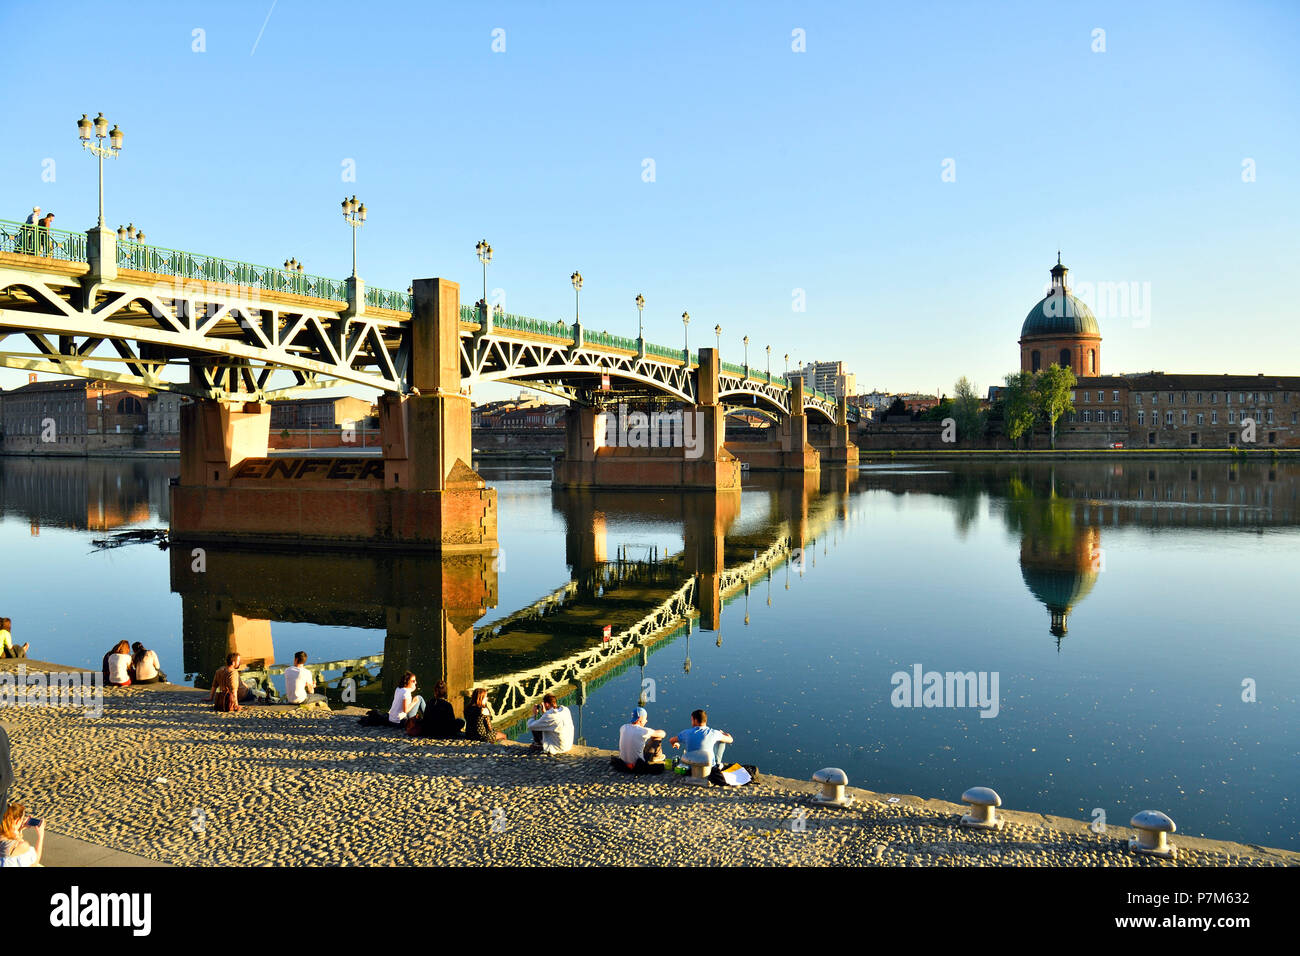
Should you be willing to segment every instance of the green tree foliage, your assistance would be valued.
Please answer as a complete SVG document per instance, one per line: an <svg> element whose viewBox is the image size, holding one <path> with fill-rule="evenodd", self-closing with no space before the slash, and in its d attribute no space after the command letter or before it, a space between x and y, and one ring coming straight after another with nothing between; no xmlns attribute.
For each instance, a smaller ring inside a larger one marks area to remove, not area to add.
<svg viewBox="0 0 1300 956"><path fill-rule="evenodd" d="M955 397L951 404L951 416L956 421L958 438L964 441L975 441L983 434L983 424L979 398L972 383L964 376L955 384Z"/></svg>
<svg viewBox="0 0 1300 956"><path fill-rule="evenodd" d="M901 397L896 397L886 410L886 415L890 416L897 415L906 415L908 412L905 403Z"/></svg>
<svg viewBox="0 0 1300 956"><path fill-rule="evenodd" d="M1077 381L1072 371L1053 363L1037 375L1034 384L1034 404L1036 412L1050 425L1051 447L1055 449L1056 425L1063 414L1073 412L1070 394Z"/></svg>
<svg viewBox="0 0 1300 956"><path fill-rule="evenodd" d="M1007 374L1004 380L1007 388L1003 409L1004 427L1008 436L1017 446L1021 435L1031 433L1035 421L1034 384L1034 374L1026 371Z"/></svg>

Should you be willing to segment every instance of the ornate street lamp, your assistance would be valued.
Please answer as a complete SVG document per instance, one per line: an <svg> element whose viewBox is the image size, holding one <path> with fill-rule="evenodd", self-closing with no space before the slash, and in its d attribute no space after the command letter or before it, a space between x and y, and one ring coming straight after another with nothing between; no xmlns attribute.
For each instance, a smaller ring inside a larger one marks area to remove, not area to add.
<svg viewBox="0 0 1300 956"><path fill-rule="evenodd" d="M485 238L476 245L476 253L482 264L483 268L483 301L484 318L486 318L488 306L486 296L486 269L488 264L492 258L493 252L492 248Z"/></svg>
<svg viewBox="0 0 1300 956"><path fill-rule="evenodd" d="M747 335L743 337L744 351L744 367L746 371L746 375L748 375L748 360L747 353L749 338Z"/></svg>
<svg viewBox="0 0 1300 956"><path fill-rule="evenodd" d="M716 343L717 351L720 357L720 338L722 330L720 324L716 324L714 332L715 330Z"/></svg>
<svg viewBox="0 0 1300 956"><path fill-rule="evenodd" d="M109 132L107 122L101 111L92 122L85 113L78 122L79 138L84 149L99 157L99 206L98 229L104 229L103 158L116 159L123 145L123 134L116 124ZM92 127L94 138L99 142L91 143ZM109 146L104 145L105 138L109 140Z"/></svg>
<svg viewBox="0 0 1300 956"><path fill-rule="evenodd" d="M767 368L766 373L769 384L771 380L770 366L771 350L771 346L767 345L765 348L767 359Z"/></svg>
<svg viewBox="0 0 1300 956"><path fill-rule="evenodd" d="M357 232L366 219L367 211L364 203L359 202L354 194L350 199L346 197L342 204L342 212L346 222L353 229L353 253L352 278L357 279Z"/></svg>
<svg viewBox="0 0 1300 956"><path fill-rule="evenodd" d="M575 293L575 325L580 325L579 300L579 293L583 284L583 278L580 272L575 270L571 276L571 280Z"/></svg>
<svg viewBox="0 0 1300 956"><path fill-rule="evenodd" d="M643 312L645 304L645 300L642 294L638 294L635 300L638 311L638 339L643 339Z"/></svg>
<svg viewBox="0 0 1300 956"><path fill-rule="evenodd" d="M684 327L684 362L688 369L690 363L688 330L690 319L689 312L684 311L682 315L682 319Z"/></svg>

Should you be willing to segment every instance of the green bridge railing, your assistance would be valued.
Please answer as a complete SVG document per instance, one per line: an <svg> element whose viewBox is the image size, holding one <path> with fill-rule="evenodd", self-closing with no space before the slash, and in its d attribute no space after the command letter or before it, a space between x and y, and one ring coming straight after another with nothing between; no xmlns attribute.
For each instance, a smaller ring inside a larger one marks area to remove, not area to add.
<svg viewBox="0 0 1300 956"><path fill-rule="evenodd" d="M347 301L346 281L280 268L120 239L117 243L117 267L188 279L242 286L337 301ZM88 262L86 234L48 229L0 219L0 251L78 262ZM368 306L410 312L411 294L377 287L366 287L364 300Z"/></svg>
<svg viewBox="0 0 1300 956"><path fill-rule="evenodd" d="M56 229L49 229L6 220L0 220L0 252L23 254L64 261L87 262L86 234Z"/></svg>
<svg viewBox="0 0 1300 956"><path fill-rule="evenodd" d="M119 239L117 243L117 268L234 285L337 301L347 301L346 281L301 272ZM0 219L0 251L75 262L88 262L87 235ZM572 327L562 321L550 321L506 313L496 313L492 323L498 328L572 340ZM413 299L410 293L367 286L364 294L366 306L410 313ZM584 343L636 352L639 340L602 331L584 331ZM786 385L763 372L723 361L721 370L755 381ZM648 342L644 343L646 355L671 361L681 361L683 350ZM478 307L462 304L459 317L466 323L479 323ZM811 394L833 403L834 397L814 390ZM689 356L690 363L697 367L700 357L696 351Z"/></svg>

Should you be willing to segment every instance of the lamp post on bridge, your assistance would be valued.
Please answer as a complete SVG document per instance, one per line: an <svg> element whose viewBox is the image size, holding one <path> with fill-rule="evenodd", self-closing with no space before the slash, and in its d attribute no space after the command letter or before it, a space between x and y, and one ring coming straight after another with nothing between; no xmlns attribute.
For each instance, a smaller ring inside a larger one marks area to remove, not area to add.
<svg viewBox="0 0 1300 956"><path fill-rule="evenodd" d="M575 347L581 347L583 343L579 306L579 294L583 284L583 278L580 272L576 270L571 274L571 282L575 291L575 312L574 343Z"/></svg>
<svg viewBox="0 0 1300 956"><path fill-rule="evenodd" d="M643 312L645 304L645 300L643 295L639 293L635 300L638 311L638 358L645 358L645 346L643 330Z"/></svg>
<svg viewBox="0 0 1300 956"><path fill-rule="evenodd" d="M104 189L103 158L117 159L123 145L123 133L116 124L109 131L107 122L101 111L92 122L85 113L77 123L81 145L98 158L99 199L97 225L87 233L87 260L92 281L113 280L117 275L117 259L115 238L113 232L106 228L104 216ZM40 234L34 223L33 234ZM92 135L97 142L91 143Z"/></svg>
<svg viewBox="0 0 1300 956"><path fill-rule="evenodd" d="M364 311L364 286L357 273L357 233L366 220L367 213L366 206L354 195L350 198L345 198L342 202L342 213L345 220L352 230L352 275L348 281L349 311L352 316L359 315Z"/></svg>
<svg viewBox="0 0 1300 956"><path fill-rule="evenodd" d="M720 338L722 330L721 324L716 324L715 327L716 346L718 353L719 359L720 361Z"/></svg>
<svg viewBox="0 0 1300 956"><path fill-rule="evenodd" d="M137 242L143 244L145 240L145 235L143 230L137 230L133 223L129 223L126 227L119 226L117 232L117 236L120 241L126 241ZM136 265L142 268L146 267L144 264L138 263Z"/></svg>
<svg viewBox="0 0 1300 956"><path fill-rule="evenodd" d="M99 158L99 210L97 228L104 229L104 211L103 162L104 158L116 159L121 152L123 141L123 133L116 124L109 132L107 122L101 111L92 122L85 113L78 123L79 137L83 147ZM91 144L92 128L94 137L99 142ZM104 141L107 137L109 145L105 146Z"/></svg>
<svg viewBox="0 0 1300 956"><path fill-rule="evenodd" d="M746 378L748 378L749 371L748 358L748 349L749 337L747 335L743 337L744 351L744 365Z"/></svg>
<svg viewBox="0 0 1300 956"><path fill-rule="evenodd" d="M364 203L358 201L354 194L350 199L346 198L342 203L342 211L346 222L353 230L352 257L352 278L357 279L357 232L366 219L367 211Z"/></svg>
<svg viewBox="0 0 1300 956"><path fill-rule="evenodd" d="M296 257L288 259L284 263L284 268L290 275L290 281L298 292L302 292L302 280L303 264L297 261Z"/></svg>
<svg viewBox="0 0 1300 956"><path fill-rule="evenodd" d="M765 348L767 358L766 377L769 385L771 382L771 373L770 369L771 353L771 347L769 343Z"/></svg>
<svg viewBox="0 0 1300 956"><path fill-rule="evenodd" d="M684 366L689 369L690 362L688 329L690 320L689 312L684 311L682 315L682 319L684 327Z"/></svg>
<svg viewBox="0 0 1300 956"><path fill-rule="evenodd" d="M493 252L492 248L485 238L476 245L476 253L482 264L483 278L482 312L480 320L480 329L485 334L490 332L491 311L488 306L486 294L486 269L492 258Z"/></svg>

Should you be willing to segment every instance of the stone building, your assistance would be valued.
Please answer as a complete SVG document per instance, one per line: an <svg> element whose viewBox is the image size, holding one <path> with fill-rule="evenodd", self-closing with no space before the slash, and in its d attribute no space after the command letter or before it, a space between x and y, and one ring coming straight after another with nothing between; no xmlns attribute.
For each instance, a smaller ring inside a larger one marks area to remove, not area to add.
<svg viewBox="0 0 1300 956"><path fill-rule="evenodd" d="M275 401L271 403L271 430L340 427L349 422L358 427L377 415L374 405L366 400L350 396L335 397L313 397Z"/></svg>
<svg viewBox="0 0 1300 956"><path fill-rule="evenodd" d="M1096 319L1086 305L1069 292L1066 269L1059 261L1051 270L1052 290L1030 310L1023 324L1019 341L1022 371L1037 372L1053 364L1071 367L1078 380L1071 397L1075 411L1058 423L1057 446L1063 448L1145 447L1167 448L1300 447L1300 376L1145 372L1107 375L1101 372L1101 335Z"/></svg>
<svg viewBox="0 0 1300 956"><path fill-rule="evenodd" d="M150 395L149 390L89 379L65 379L42 382L33 381L22 387L6 392L3 408L5 447L12 450L25 450L39 446L52 452L81 450L86 447L130 445L134 435L143 432L147 424L146 403Z"/></svg>

